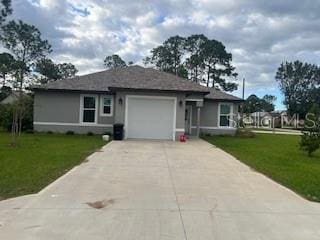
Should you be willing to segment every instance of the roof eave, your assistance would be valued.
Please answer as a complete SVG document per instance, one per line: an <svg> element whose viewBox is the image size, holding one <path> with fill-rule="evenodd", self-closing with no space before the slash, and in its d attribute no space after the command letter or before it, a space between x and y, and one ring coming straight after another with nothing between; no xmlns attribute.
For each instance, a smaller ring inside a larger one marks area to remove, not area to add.
<svg viewBox="0 0 320 240"><path fill-rule="evenodd" d="M133 88L115 87L109 87L110 91L139 91L143 92L147 91L152 92L165 92L178 93L176 92L185 93L196 93L203 94L205 95L210 93L209 91L195 90L180 90L164 89L160 89L142 88Z"/></svg>
<svg viewBox="0 0 320 240"><path fill-rule="evenodd" d="M107 90L103 91L105 90L94 90L78 89L62 89L50 88L37 87L33 88L29 88L29 90L35 91L36 93L36 91L57 92L83 92L100 93L109 93L111 92Z"/></svg>
<svg viewBox="0 0 320 240"><path fill-rule="evenodd" d="M240 99L223 99L209 98L205 97L206 100L210 100L220 102L218 101L231 102L243 102L246 100Z"/></svg>

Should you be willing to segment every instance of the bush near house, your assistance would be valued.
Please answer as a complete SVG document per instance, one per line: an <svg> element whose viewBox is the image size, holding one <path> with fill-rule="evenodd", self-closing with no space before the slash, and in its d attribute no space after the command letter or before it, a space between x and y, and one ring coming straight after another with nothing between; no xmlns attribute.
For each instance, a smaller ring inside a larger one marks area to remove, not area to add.
<svg viewBox="0 0 320 240"><path fill-rule="evenodd" d="M313 105L306 116L305 125L303 132L303 134L299 143L302 150L307 152L310 157L320 146L320 109L319 105L315 104L313 104Z"/></svg>
<svg viewBox="0 0 320 240"><path fill-rule="evenodd" d="M254 132L250 129L244 128L238 128L236 132L236 136L238 137L247 138L254 138L256 136Z"/></svg>
<svg viewBox="0 0 320 240"><path fill-rule="evenodd" d="M22 122L22 131L31 130L33 129L33 97L29 96L24 96L23 98L24 112L24 116ZM0 105L0 128L3 128L4 130L11 131L12 125L12 120L13 116L14 106L15 103L11 104L4 104Z"/></svg>

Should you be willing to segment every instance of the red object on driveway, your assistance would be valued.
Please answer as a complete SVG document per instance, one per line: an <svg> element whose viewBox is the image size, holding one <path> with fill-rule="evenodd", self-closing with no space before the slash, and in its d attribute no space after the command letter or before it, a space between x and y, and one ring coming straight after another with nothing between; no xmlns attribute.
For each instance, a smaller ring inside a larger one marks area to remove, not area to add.
<svg viewBox="0 0 320 240"><path fill-rule="evenodd" d="M186 142L186 135L180 135L180 142Z"/></svg>

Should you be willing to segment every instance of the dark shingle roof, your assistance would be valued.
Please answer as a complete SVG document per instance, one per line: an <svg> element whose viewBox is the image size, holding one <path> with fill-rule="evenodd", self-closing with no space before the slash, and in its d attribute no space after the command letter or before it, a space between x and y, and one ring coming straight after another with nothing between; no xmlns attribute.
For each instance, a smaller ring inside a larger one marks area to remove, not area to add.
<svg viewBox="0 0 320 240"><path fill-rule="evenodd" d="M154 69L141 67L142 66L131 66L112 70L107 70L82 76L78 76L73 78L55 81L42 85L33 87L33 89L65 90L94 91L110 91L114 89L126 89L149 90L177 91L190 92L207 93L209 92L207 88L198 84L186 80L171 74L159 71Z"/></svg>
<svg viewBox="0 0 320 240"><path fill-rule="evenodd" d="M236 101L243 101L243 99L232 95L218 90L216 89L211 88L209 89L210 93L209 94L205 96L205 99L219 100Z"/></svg>
<svg viewBox="0 0 320 240"><path fill-rule="evenodd" d="M215 89L205 87L176 76L172 74L163 72L150 68L146 68L139 66L130 66L128 67L111 70L107 70L95 73L79 76L73 78L54 81L38 86L33 86L32 89L39 90L61 90L84 91L96 91L100 92L105 91L111 91L114 89L149 90L172 91L192 92L206 94L205 99L236 101L242 101L242 99Z"/></svg>

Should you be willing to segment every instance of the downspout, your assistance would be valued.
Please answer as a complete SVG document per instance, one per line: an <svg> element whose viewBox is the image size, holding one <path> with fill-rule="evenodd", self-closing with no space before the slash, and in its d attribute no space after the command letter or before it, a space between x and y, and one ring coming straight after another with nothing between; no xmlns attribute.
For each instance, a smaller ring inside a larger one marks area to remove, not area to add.
<svg viewBox="0 0 320 240"><path fill-rule="evenodd" d="M201 108L199 107L197 107L197 137L200 137L200 122Z"/></svg>

